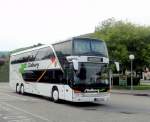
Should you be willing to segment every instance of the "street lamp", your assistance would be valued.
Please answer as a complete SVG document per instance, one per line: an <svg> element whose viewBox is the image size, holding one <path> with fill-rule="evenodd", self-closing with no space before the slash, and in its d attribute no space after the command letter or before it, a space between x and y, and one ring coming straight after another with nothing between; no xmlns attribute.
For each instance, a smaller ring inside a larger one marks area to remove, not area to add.
<svg viewBox="0 0 150 122"><path fill-rule="evenodd" d="M133 62L134 58L135 58L133 54L131 54L130 53L129 58L131 61L131 90L133 90L133 70L132 72L133 68Z"/></svg>

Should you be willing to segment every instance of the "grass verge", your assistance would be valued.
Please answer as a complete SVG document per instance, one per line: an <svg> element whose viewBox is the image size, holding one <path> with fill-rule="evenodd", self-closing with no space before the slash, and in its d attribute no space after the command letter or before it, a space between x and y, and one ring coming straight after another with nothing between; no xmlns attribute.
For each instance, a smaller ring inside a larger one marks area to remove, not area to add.
<svg viewBox="0 0 150 122"><path fill-rule="evenodd" d="M133 86L133 90L150 90L150 85L142 85L144 84L141 85ZM131 86L113 86L113 89L123 89L127 90L131 89Z"/></svg>
<svg viewBox="0 0 150 122"><path fill-rule="evenodd" d="M9 63L7 61L4 65L0 66L0 82L8 82L9 80Z"/></svg>

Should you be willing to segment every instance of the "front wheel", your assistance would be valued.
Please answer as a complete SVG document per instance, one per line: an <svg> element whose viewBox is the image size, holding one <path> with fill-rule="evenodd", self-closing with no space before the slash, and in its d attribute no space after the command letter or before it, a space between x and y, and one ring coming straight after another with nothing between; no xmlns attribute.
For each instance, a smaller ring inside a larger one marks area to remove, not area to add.
<svg viewBox="0 0 150 122"><path fill-rule="evenodd" d="M54 91L53 89L52 95L52 99L54 102L58 102L59 100L59 93L57 89L55 89Z"/></svg>

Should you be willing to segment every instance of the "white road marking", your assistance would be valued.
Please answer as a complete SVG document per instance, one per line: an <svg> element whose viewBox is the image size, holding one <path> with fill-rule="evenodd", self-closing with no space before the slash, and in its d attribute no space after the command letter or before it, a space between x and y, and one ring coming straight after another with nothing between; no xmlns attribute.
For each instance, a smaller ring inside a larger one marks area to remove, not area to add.
<svg viewBox="0 0 150 122"><path fill-rule="evenodd" d="M11 95L4 93L0 93L0 95L7 96L10 98L10 97L13 98L20 100L26 101L29 100L37 101L37 99L32 99L34 98L29 99L21 98L24 97L20 95L20 97L18 96Z"/></svg>
<svg viewBox="0 0 150 122"><path fill-rule="evenodd" d="M11 95L4 93L0 93L0 95L2 95L6 97L6 96L17 99L25 101L28 99L21 98L13 95Z"/></svg>
<svg viewBox="0 0 150 122"><path fill-rule="evenodd" d="M30 115L36 118L38 118L42 120L50 122L49 119L43 117L39 115L34 114L30 112L29 112L17 107L7 103L2 103L2 104L14 109L18 110L19 111Z"/></svg>
<svg viewBox="0 0 150 122"><path fill-rule="evenodd" d="M25 113L21 113L20 111L14 111L14 109L9 107L5 105L0 104L0 112L2 112L2 114L0 114L0 121L3 121L4 120L8 122L37 122L33 120L35 120L35 119L30 117L29 119L29 115L25 115Z"/></svg>

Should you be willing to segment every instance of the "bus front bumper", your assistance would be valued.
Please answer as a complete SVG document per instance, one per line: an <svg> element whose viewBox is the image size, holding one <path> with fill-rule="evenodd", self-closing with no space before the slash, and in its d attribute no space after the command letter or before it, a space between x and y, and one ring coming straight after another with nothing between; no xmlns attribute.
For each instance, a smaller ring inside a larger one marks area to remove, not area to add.
<svg viewBox="0 0 150 122"><path fill-rule="evenodd" d="M73 97L72 101L75 102L93 102L104 101L108 101L110 97L110 93L106 93L94 94L88 94L84 93L86 94L78 93L76 94L74 94Z"/></svg>

